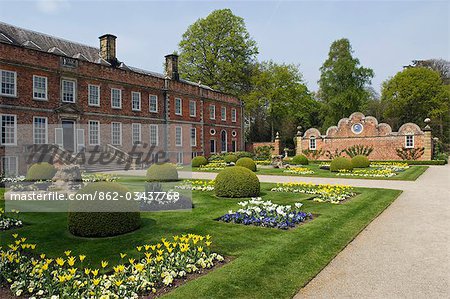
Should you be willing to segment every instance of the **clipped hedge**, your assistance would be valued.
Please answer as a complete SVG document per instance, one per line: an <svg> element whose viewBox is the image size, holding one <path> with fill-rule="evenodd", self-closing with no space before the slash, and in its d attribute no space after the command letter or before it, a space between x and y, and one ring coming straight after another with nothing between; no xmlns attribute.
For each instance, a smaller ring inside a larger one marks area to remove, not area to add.
<svg viewBox="0 0 450 299"><path fill-rule="evenodd" d="M308 165L309 163L309 162L308 158L304 155L297 155L293 157L291 161L291 164L298 165Z"/></svg>
<svg viewBox="0 0 450 299"><path fill-rule="evenodd" d="M361 155L355 155L351 160L354 169L355 168L366 168L370 166L370 162L367 156Z"/></svg>
<svg viewBox="0 0 450 299"><path fill-rule="evenodd" d="M84 237L108 237L122 234L133 231L139 228L141 223L139 208L139 203L133 200L130 201L126 200L126 195L129 190L124 186L120 184L112 182L96 182L88 185L77 192L77 194L98 194L116 196L117 201L100 201L98 196L97 201L74 201L71 205L67 218L69 231L74 235Z"/></svg>
<svg viewBox="0 0 450 299"><path fill-rule="evenodd" d="M237 163L235 162L239 159L238 158L236 155L232 154L227 154L229 155L225 155L224 158L225 163Z"/></svg>
<svg viewBox="0 0 450 299"><path fill-rule="evenodd" d="M220 172L216 177L215 182L215 194L220 197L242 198L243 197L254 197L259 196L260 192L260 183L258 177L250 170L244 167L237 166L233 166L225 169Z"/></svg>
<svg viewBox="0 0 450 299"><path fill-rule="evenodd" d="M208 164L208 160L203 156L196 156L198 157L194 157L191 162L192 167L198 167L203 166L207 164Z"/></svg>
<svg viewBox="0 0 450 299"><path fill-rule="evenodd" d="M330 165L330 169L332 172L336 172L340 170L349 170L349 171L353 170L353 166L352 161L348 158L342 157L338 157L334 159L333 159Z"/></svg>
<svg viewBox="0 0 450 299"><path fill-rule="evenodd" d="M148 181L177 181L178 179L178 172L175 165L170 163L166 163L158 164L160 163L155 163L148 168L146 175Z"/></svg>
<svg viewBox="0 0 450 299"><path fill-rule="evenodd" d="M443 160L375 160L371 162L391 162L402 163L406 163L409 165L445 165L447 161Z"/></svg>
<svg viewBox="0 0 450 299"><path fill-rule="evenodd" d="M244 157L245 158L241 158L236 162L236 166L239 166L244 167L254 172L258 171L257 170L257 167L255 162L250 158Z"/></svg>
<svg viewBox="0 0 450 299"><path fill-rule="evenodd" d="M46 162L41 162L43 163L36 163L31 166L28 170L27 172L26 179L30 181L51 180L54 176L56 173L56 168L52 165Z"/></svg>

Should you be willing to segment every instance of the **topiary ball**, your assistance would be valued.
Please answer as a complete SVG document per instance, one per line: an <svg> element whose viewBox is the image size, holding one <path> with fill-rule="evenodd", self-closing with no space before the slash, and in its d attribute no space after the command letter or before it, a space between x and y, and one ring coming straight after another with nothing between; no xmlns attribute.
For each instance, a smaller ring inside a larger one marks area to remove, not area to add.
<svg viewBox="0 0 450 299"><path fill-rule="evenodd" d="M353 170L353 166L352 161L348 158L342 157L338 157L334 159L333 159L330 166L330 170L333 172L337 172L340 170L349 170L349 171Z"/></svg>
<svg viewBox="0 0 450 299"><path fill-rule="evenodd" d="M354 169L355 168L366 168L370 166L370 162L367 156L362 155L358 155L354 157L351 160Z"/></svg>
<svg viewBox="0 0 450 299"><path fill-rule="evenodd" d="M70 210L68 214L68 230L74 235L84 237L106 237L118 235L133 231L139 228L141 223L139 208L139 202L126 200L126 195L129 190L124 186L120 184L112 182L96 182L88 185L77 192L78 197L82 194L90 195L97 194L97 196L109 196L118 198L115 200L102 200L98 197L96 201L75 201L71 203Z"/></svg>
<svg viewBox="0 0 450 299"><path fill-rule="evenodd" d="M203 156L196 156L198 157L194 157L191 162L192 167L199 167L207 164L208 162L208 160Z"/></svg>
<svg viewBox="0 0 450 299"><path fill-rule="evenodd" d="M245 157L237 160L236 165L237 166L239 166L247 168L252 171L255 172L257 171L257 167L255 162L250 158Z"/></svg>
<svg viewBox="0 0 450 299"><path fill-rule="evenodd" d="M223 170L216 176L214 189L217 196L222 197L240 198L245 197L254 197L259 196L260 192L260 183L258 177L250 170L244 167L236 166L226 168Z"/></svg>
<svg viewBox="0 0 450 299"><path fill-rule="evenodd" d="M236 163L238 159L238 157L237 156L233 154L228 154L230 155L225 155L224 158L225 163Z"/></svg>
<svg viewBox="0 0 450 299"><path fill-rule="evenodd" d="M43 163L36 163L31 166L28 170L27 172L26 179L30 181L51 180L54 176L56 173L56 168L52 165L46 162L41 162Z"/></svg>
<svg viewBox="0 0 450 299"><path fill-rule="evenodd" d="M297 165L308 165L309 163L309 162L308 158L304 155L297 155L292 158L291 163Z"/></svg>
<svg viewBox="0 0 450 299"><path fill-rule="evenodd" d="M146 175L148 181L177 181L178 179L178 172L175 165L170 163L163 163L161 164L157 163L152 165L148 168Z"/></svg>

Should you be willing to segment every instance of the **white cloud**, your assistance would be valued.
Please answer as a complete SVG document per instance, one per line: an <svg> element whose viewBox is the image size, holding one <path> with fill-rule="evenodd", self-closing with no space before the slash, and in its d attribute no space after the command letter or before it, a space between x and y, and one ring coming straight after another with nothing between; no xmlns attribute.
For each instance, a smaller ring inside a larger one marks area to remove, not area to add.
<svg viewBox="0 0 450 299"><path fill-rule="evenodd" d="M69 2L66 0L38 0L36 4L38 10L43 13L48 14L55 14L60 12L66 9L70 6Z"/></svg>

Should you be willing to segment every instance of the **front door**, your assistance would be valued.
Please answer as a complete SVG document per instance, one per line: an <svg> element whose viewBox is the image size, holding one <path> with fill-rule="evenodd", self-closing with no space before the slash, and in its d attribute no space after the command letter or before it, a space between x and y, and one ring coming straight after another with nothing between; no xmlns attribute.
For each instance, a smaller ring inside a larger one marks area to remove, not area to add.
<svg viewBox="0 0 450 299"><path fill-rule="evenodd" d="M71 152L75 152L75 121L71 120L62 120L63 138L63 148L68 151Z"/></svg>

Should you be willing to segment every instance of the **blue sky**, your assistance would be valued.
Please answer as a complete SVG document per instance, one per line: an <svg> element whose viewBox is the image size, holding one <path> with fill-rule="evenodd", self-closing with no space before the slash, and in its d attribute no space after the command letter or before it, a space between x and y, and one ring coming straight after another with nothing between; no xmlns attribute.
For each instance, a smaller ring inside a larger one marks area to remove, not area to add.
<svg viewBox="0 0 450 299"><path fill-rule="evenodd" d="M372 82L374 89L379 91L382 82L399 71L413 59L440 58L450 60L450 1L313 1L174 1L70 1L66 0L18 1L8 1L0 0L0 21L95 46L99 45L98 36L108 32L118 36L117 45L118 58L126 64L154 71L162 72L163 56L176 50L181 36L188 26L200 17L206 17L213 9L230 8L235 14L244 18L249 32L257 42L260 53L258 59L298 64L310 90L317 90L317 81L320 75L319 69L326 58L331 42L342 37L350 38L354 51L354 55L360 59L362 65L374 69L375 77Z"/></svg>

